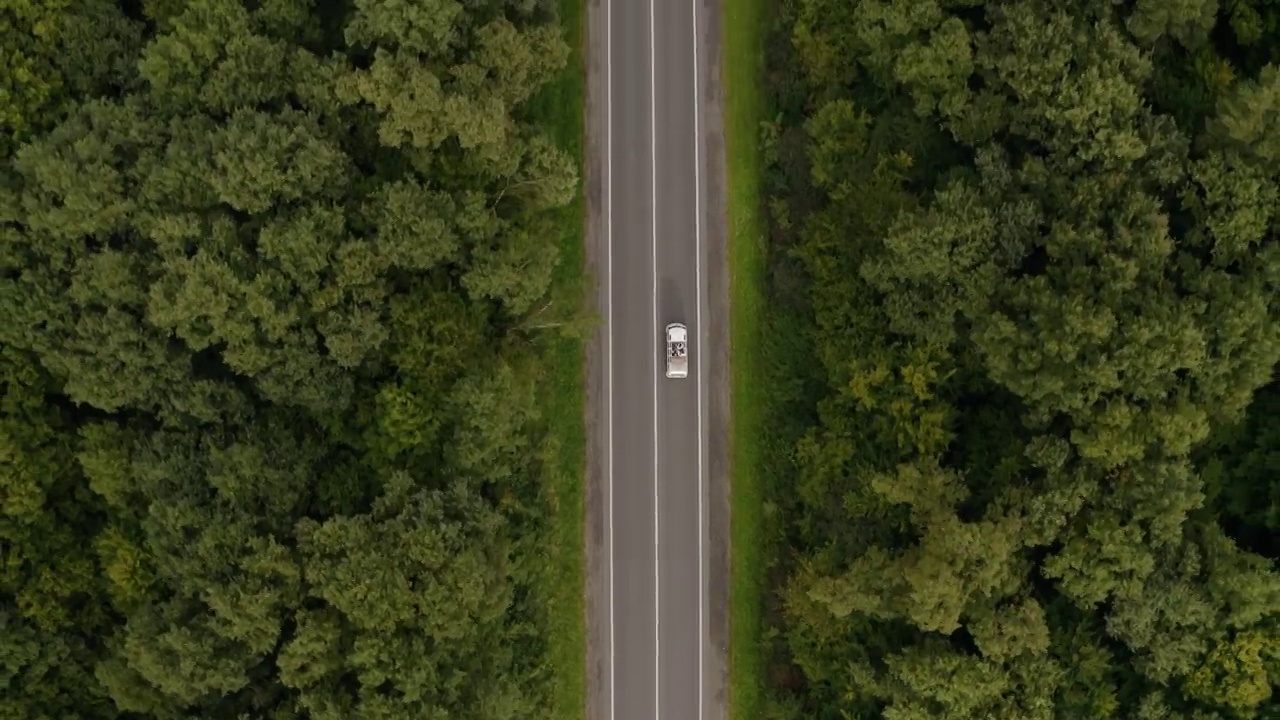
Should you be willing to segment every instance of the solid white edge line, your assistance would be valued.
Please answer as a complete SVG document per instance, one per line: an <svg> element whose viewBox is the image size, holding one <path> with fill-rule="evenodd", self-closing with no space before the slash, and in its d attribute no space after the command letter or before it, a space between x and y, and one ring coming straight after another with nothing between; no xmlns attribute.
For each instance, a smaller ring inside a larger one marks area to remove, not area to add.
<svg viewBox="0 0 1280 720"><path fill-rule="evenodd" d="M661 720L660 699L660 595L659 488L658 405L659 372L657 347L650 352L654 362L653 383L653 458L654 462L653 485L654 507L653 521L654 539L654 622L655 640L654 671L654 706L655 720ZM651 159L651 242L653 331L656 335L660 326L658 315L657 244L656 103L656 53L654 0L649 0L650 83ZM665 360L665 343L663 353Z"/></svg>
<svg viewBox="0 0 1280 720"><path fill-rule="evenodd" d="M606 55L606 124L605 211L606 273L607 289L605 298L607 321L606 350L607 413L607 488L608 566L609 680L609 720L614 720L616 712L616 687L615 683L616 649L615 639L614 526L613 504L614 452L613 438L614 426L613 341L614 325L612 300L613 288L612 197L612 46L611 0L604 0L606 29L605 37Z"/></svg>
<svg viewBox="0 0 1280 720"><path fill-rule="evenodd" d="M707 640L704 627L705 586L704 523L704 504L705 482L704 477L703 394L706 390L701 351L695 355L695 369L698 379L698 392L696 397L697 417L698 491L698 719L703 718L704 702L704 646ZM694 122L695 226L695 303L700 347L705 348L706 331L703 324L702 265L701 187L700 172L701 151L699 85L698 61L699 57L697 0L691 0L693 43Z"/></svg>

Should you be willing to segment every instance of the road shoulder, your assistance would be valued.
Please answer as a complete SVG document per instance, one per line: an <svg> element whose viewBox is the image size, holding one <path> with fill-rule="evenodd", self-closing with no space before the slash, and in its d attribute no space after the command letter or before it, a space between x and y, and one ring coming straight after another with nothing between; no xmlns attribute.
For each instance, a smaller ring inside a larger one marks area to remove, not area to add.
<svg viewBox="0 0 1280 720"><path fill-rule="evenodd" d="M700 25L697 29L701 53L700 92L701 135L705 152L706 222L703 233L706 267L706 339L711 350L707 395L709 401L707 458L708 624L708 643L712 651L704 671L710 685L708 695L715 703L705 720L722 720L728 716L729 679L727 650L729 634L731 446L731 324L726 157L722 11L720 0L697 0Z"/></svg>
<svg viewBox="0 0 1280 720"><path fill-rule="evenodd" d="M605 253L606 231L605 205L607 118L607 0L587 0L585 36L583 42L586 70L584 188L586 231L584 239L585 267L597 317L596 331L586 344L585 373L587 390L583 410L587 434L587 475L585 481L585 543L587 571L587 672L586 717L592 720L606 720L609 716L608 675L609 649L609 612L607 512L606 462L607 400L604 382L608 322L606 299L601 291L607 270Z"/></svg>

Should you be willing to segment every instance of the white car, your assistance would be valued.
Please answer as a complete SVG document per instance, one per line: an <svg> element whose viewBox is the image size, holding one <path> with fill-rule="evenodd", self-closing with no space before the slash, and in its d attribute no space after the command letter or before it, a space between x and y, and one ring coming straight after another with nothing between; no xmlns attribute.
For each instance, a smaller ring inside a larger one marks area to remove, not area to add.
<svg viewBox="0 0 1280 720"><path fill-rule="evenodd" d="M686 326L681 323L671 323L666 326L665 336L666 378L688 378L688 334Z"/></svg>

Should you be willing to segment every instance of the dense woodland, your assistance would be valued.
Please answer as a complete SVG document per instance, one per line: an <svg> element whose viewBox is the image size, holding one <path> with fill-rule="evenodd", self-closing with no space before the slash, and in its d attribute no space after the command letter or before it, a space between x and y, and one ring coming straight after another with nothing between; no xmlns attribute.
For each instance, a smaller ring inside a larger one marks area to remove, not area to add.
<svg viewBox="0 0 1280 720"><path fill-rule="evenodd" d="M579 326L574 303L550 301L567 206L578 193L577 162L529 113L537 91L565 68L569 53L552 0L2 0L0 250L0 718L406 719L551 717L548 641L556 608L547 595L556 499L546 491L558 449L543 408L544 361L550 343Z"/></svg>
<svg viewBox="0 0 1280 720"><path fill-rule="evenodd" d="M781 0L767 64L776 118L765 126L771 223L774 382L788 395L773 419L781 434L770 505L775 553L769 602L769 718L791 720L1024 720L1280 718L1280 385L1280 4L1268 0Z"/></svg>

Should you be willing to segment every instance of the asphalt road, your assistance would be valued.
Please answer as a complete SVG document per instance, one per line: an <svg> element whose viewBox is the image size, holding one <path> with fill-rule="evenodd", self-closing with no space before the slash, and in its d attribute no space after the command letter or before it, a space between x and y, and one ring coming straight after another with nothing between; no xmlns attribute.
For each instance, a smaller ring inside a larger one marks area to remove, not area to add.
<svg viewBox="0 0 1280 720"><path fill-rule="evenodd" d="M711 613L711 577L725 550L710 547L709 419L714 399L709 389L716 353L709 352L707 219L709 151L702 102L715 63L709 59L705 0L596 0L590 8L589 59L589 198L594 218L590 232L603 324L592 371L595 378L588 411L594 447L593 481L603 501L589 506L600 515L593 540L599 545L588 569L599 589L594 595L591 717L597 720L719 720L723 715L723 633L713 626L722 612ZM687 379L666 379L662 328L669 322L684 322L690 331L690 371Z"/></svg>

